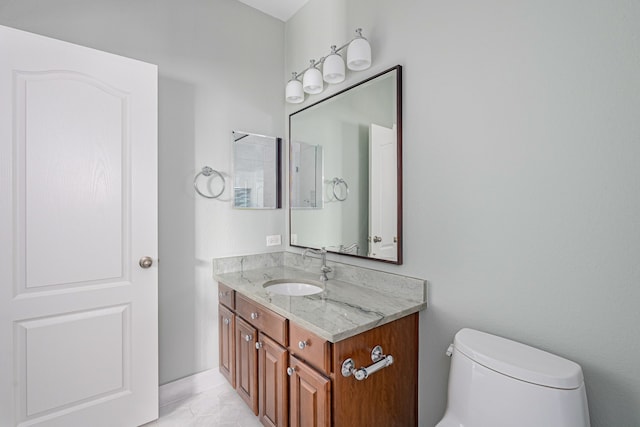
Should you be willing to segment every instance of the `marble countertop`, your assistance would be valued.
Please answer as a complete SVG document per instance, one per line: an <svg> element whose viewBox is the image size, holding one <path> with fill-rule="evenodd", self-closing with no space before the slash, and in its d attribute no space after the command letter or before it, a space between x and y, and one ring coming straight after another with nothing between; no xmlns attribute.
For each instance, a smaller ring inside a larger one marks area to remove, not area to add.
<svg viewBox="0 0 640 427"><path fill-rule="evenodd" d="M303 296L288 296L272 294L263 287L266 282L277 279L301 279L318 281L319 274L287 266L274 266L213 275L215 279L247 297L331 342L336 342L350 337L421 310L427 306L425 297L411 298L394 291L393 286L388 289L371 289L363 286L334 279L328 280L324 291L315 295Z"/></svg>

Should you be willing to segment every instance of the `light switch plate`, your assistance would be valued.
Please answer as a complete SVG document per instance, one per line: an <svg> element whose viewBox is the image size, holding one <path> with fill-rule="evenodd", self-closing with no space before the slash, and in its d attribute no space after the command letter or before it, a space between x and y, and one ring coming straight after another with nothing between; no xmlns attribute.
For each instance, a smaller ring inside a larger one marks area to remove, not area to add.
<svg viewBox="0 0 640 427"><path fill-rule="evenodd" d="M269 246L277 246L281 245L281 235L269 235L267 236L266 237L266 245Z"/></svg>

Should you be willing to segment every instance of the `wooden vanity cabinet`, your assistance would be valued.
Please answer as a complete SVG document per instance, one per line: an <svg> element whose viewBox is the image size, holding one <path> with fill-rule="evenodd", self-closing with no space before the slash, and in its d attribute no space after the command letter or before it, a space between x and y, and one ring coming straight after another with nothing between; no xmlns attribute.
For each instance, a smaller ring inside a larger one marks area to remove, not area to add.
<svg viewBox="0 0 640 427"><path fill-rule="evenodd" d="M229 306L220 305L221 373L235 372L235 388L264 425L270 427L343 427L366 426L405 427L417 426L418 350L418 312L335 343L329 342L238 293L222 294L228 304L235 304L235 310ZM343 361L353 359L356 368L373 365L372 350L379 345L383 354L393 356L393 363L360 381L353 376L344 377L341 371ZM233 375L226 374L227 380L234 385ZM229 334L233 337L230 344Z"/></svg>

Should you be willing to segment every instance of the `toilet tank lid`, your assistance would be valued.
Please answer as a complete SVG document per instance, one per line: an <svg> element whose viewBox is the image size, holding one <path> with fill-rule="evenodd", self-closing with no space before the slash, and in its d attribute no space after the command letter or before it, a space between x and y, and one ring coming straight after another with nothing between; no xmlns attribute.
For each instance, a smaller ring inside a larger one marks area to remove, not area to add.
<svg viewBox="0 0 640 427"><path fill-rule="evenodd" d="M547 352L524 344L472 329L464 328L455 335L454 348L476 362L488 368L508 376L524 381L539 385L563 389L574 389L581 386L583 382L582 368L576 363Z"/></svg>

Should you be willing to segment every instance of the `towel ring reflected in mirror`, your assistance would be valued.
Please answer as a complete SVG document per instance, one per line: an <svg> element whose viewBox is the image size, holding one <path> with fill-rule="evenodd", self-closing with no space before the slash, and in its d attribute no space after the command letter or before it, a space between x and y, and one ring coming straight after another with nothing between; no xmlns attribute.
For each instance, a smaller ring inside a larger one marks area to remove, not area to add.
<svg viewBox="0 0 640 427"><path fill-rule="evenodd" d="M345 180L341 178L336 177L332 179L333 185L333 194L336 200L341 201L345 201L349 194L349 189L348 185ZM344 186L344 191L340 191L340 186ZM338 195L341 194L341 196Z"/></svg>
<svg viewBox="0 0 640 427"><path fill-rule="evenodd" d="M195 175L194 180L194 188L197 193L201 196L206 198L213 199L218 198L224 191L226 186L226 182L222 174L216 170L215 170L208 166L204 166L200 172ZM198 187L198 179L200 175L207 177L213 176L214 178L217 177L222 181L222 186L221 190L217 193L213 194L206 194L200 191Z"/></svg>

